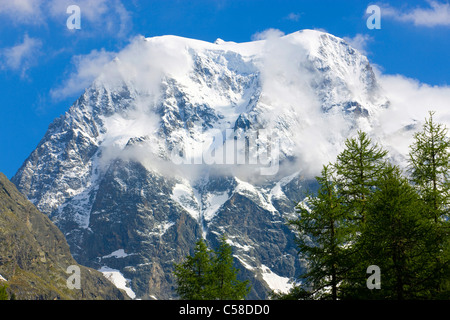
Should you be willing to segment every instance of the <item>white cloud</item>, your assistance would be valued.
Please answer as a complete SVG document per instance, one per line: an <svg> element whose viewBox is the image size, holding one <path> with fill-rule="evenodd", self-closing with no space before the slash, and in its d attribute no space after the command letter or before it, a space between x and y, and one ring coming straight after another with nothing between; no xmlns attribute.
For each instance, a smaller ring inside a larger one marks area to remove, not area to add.
<svg viewBox="0 0 450 320"><path fill-rule="evenodd" d="M163 72L170 74L186 73L191 66L190 56L185 53L184 42L174 42L160 43L157 41L147 41L143 36L138 36L131 40L131 43L117 53L104 50L92 50L89 54L76 56L72 59L72 63L74 70L62 84L62 85L51 90L50 94L53 99L58 100L80 94L83 90L91 85L95 79L99 77L99 81L105 86L114 88L118 85L121 86L125 82L130 83L137 91L150 93L150 95L159 93L159 89ZM115 58L116 58L114 67L108 68L104 67Z"/></svg>
<svg viewBox="0 0 450 320"><path fill-rule="evenodd" d="M285 132L288 138L280 142L282 151L298 157L298 162L283 165L279 170L287 175L302 168L305 175L312 177L320 172L323 164L335 160L345 138L352 136L360 123L353 123L344 114L330 112L325 114L321 111L319 99L309 84L317 75L308 68L308 50L301 47L294 36L285 36L280 30L270 29L254 35L254 39L268 39L254 44L262 54L256 63L260 70L262 90L257 108L268 108L268 113L261 113L261 123L276 131ZM102 161L107 164L110 159L118 157L140 161L147 167L169 174L184 170L173 165L162 162L156 156L159 146L151 140L148 145L129 148L123 152L124 146L131 137L152 136L158 127L159 115L153 115L163 74L169 75L183 82L193 65L183 39L174 38L169 41L160 38L144 39L140 37L134 39L128 46L116 54L104 50L91 52L73 59L74 70L63 84L51 92L52 98L59 99L79 94L100 74L99 82L106 86L120 85L120 81L125 81L142 94L143 100L136 100L134 113L127 113L127 119L118 114L106 122L109 140L105 140ZM420 129L420 124L427 115L428 110L436 110L436 120L450 125L450 111L447 111L450 98L450 87L442 86L430 86L402 76L394 75L385 75L376 69L377 79L391 105L369 120L374 124L368 130L384 146L393 151L392 156L407 155L413 132ZM362 44L371 39L364 35L356 35L351 41ZM236 166L232 170L249 179L249 170L245 171ZM114 68L102 67L117 55ZM405 127L415 123L419 124L416 129L407 131ZM192 171L192 176L196 176L197 172ZM274 111L269 110L276 105Z"/></svg>
<svg viewBox="0 0 450 320"><path fill-rule="evenodd" d="M47 23L50 21L61 23L66 21L69 16L66 11L68 6L72 5L76 5L80 7L82 26L83 31L87 31L83 34L91 34L96 36L102 34L114 35L120 38L126 37L131 27L132 23L131 16L123 4L121 0L98 0L94 1L88 0L50 0L46 1L42 0L0 0L0 15L5 16L15 24L20 24L33 25Z"/></svg>
<svg viewBox="0 0 450 320"><path fill-rule="evenodd" d="M433 27L440 26L450 26L450 3L443 3L436 1L428 1L430 8L416 8L412 10L406 11L402 11L395 8L389 6L385 6L381 11L382 17L388 17L400 21L407 22L411 22L417 26Z"/></svg>
<svg viewBox="0 0 450 320"><path fill-rule="evenodd" d="M279 132L283 138L280 142L280 149L283 154L291 154L297 160L290 163L286 161L280 168L280 173L287 175L301 168L304 176L313 177L320 172L323 163L334 160L339 146L329 141L337 141L339 137L348 136L350 124L339 114L325 114L321 111L319 99L311 85L317 75L309 67L308 49L298 44L298 37L290 35L283 37L284 33L275 29L269 29L253 36L255 40L265 39L262 49L261 61L258 65L261 73L262 92L259 101L259 107L271 109L276 105L276 112L270 111L263 114L261 119L265 126L274 132Z"/></svg>
<svg viewBox="0 0 450 320"><path fill-rule="evenodd" d="M116 1L116 6L115 4L114 9L119 19L119 29L117 35L121 38L125 37L128 33L130 30L132 26L132 20L131 15L126 9L120 1Z"/></svg>
<svg viewBox="0 0 450 320"><path fill-rule="evenodd" d="M389 98L392 105L391 111L398 111L405 120L397 121L390 120L393 122L398 122L399 125L405 124L407 120L412 119L417 121L421 121L426 117L429 110L435 110L437 113L437 118L442 117L450 121L450 111L449 107L450 95L450 86L432 86L421 82L417 80L405 77L401 75L380 75L379 79L384 91Z"/></svg>
<svg viewBox="0 0 450 320"><path fill-rule="evenodd" d="M131 26L131 18L130 14L126 9L120 0L98 0L94 1L88 0L51 0L48 4L48 11L50 16L54 19L68 18L68 16L66 11L67 7L74 4L80 7L82 30L90 33L94 35L101 33L115 34L117 37L122 38L126 36Z"/></svg>
<svg viewBox="0 0 450 320"><path fill-rule="evenodd" d="M340 150L341 138L352 136L353 132L344 116L337 114L323 114L318 107L319 103L308 85L314 76L309 70L303 67L307 52L302 52L296 44L289 42L289 36L281 37L283 32L271 29L256 35L255 39L267 39L264 45L264 53L261 72L261 78L263 89L260 104L277 105L276 116L288 113L291 105L294 112L300 120L298 124L298 136L293 137L292 141L298 141L295 153L299 160L295 165L299 165L304 169L303 173L312 175L320 173L321 166L328 161L333 161ZM373 115L371 120L372 126L367 126L361 122L361 129L368 131L377 141L390 150L392 155L399 164L403 164L413 137L413 133L420 130L424 120L428 115L428 111L436 111L435 119L450 128L450 86L432 86L413 79L398 75L388 75L375 68L377 80L385 97L390 101L390 106ZM352 38L345 38L349 43L357 49L364 52L372 38L364 34L358 34Z"/></svg>
<svg viewBox="0 0 450 320"><path fill-rule="evenodd" d="M378 120L379 126L376 130L377 136L381 138L383 144L388 147L392 156L398 160L401 165L406 165L405 160L409 151L409 147L413 141L413 134L421 129L424 122L425 118L429 117L428 112L432 110L436 112L434 119L450 128L450 111L449 107L450 95L450 86L432 86L410 78L400 75L388 75L382 74L376 69L378 81L384 92L390 101L390 106L380 114Z"/></svg>
<svg viewBox="0 0 450 320"><path fill-rule="evenodd" d="M0 14L6 15L12 20L17 23L30 24L39 24L43 22L43 16L41 8L44 0L15 0L13 1L9 0L4 1L0 1Z"/></svg>
<svg viewBox="0 0 450 320"><path fill-rule="evenodd" d="M354 48L361 52L362 54L367 55L367 46L369 42L373 40L373 38L369 35L365 34L361 34L357 33L353 38L347 37L342 38Z"/></svg>
<svg viewBox="0 0 450 320"><path fill-rule="evenodd" d="M36 58L39 54L39 51L42 46L42 41L36 38L32 38L25 34L23 42L11 47L5 48L0 51L0 55L3 69L8 69L16 71L20 71L22 76L24 76L27 70L33 65L37 62Z"/></svg>
<svg viewBox="0 0 450 320"><path fill-rule="evenodd" d="M60 100L73 95L78 94L84 89L90 86L93 80L98 77L103 70L105 65L111 61L116 54L114 52L110 52L103 50L92 50L88 55L77 55L72 58L72 63L76 70L70 74L67 80L64 81L62 85L50 91L51 97L55 100Z"/></svg>
<svg viewBox="0 0 450 320"><path fill-rule="evenodd" d="M297 22L300 18L301 14L292 12L288 14L285 18L285 19Z"/></svg>
<svg viewBox="0 0 450 320"><path fill-rule="evenodd" d="M259 32L258 32L252 35L251 38L253 41L264 40L271 38L278 38L284 36L285 34L284 32L278 29L270 28L263 31Z"/></svg>

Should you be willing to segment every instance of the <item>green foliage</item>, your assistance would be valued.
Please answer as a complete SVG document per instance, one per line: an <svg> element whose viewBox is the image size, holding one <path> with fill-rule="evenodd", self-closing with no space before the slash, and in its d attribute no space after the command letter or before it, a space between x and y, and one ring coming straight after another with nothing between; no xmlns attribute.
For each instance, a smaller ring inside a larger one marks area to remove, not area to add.
<svg viewBox="0 0 450 320"><path fill-rule="evenodd" d="M359 131L356 138L347 139L345 143L345 149L337 156L337 160L335 164L336 172L339 178L339 190L347 209L352 215L356 222L360 221L364 222L365 216L367 199L374 187L378 176L385 169L387 152L377 145L373 144L365 132Z"/></svg>
<svg viewBox="0 0 450 320"><path fill-rule="evenodd" d="M0 300L9 300L9 296L7 291L8 285L6 284L2 285L0 285Z"/></svg>
<svg viewBox="0 0 450 320"><path fill-rule="evenodd" d="M367 221L362 230L362 235L357 244L358 253L361 260L359 274L364 275L364 270L370 265L377 265L382 271L382 290L367 290L365 277L361 277L360 281L351 286L350 297L379 299L413 299L430 298L434 277L433 259L438 255L437 235L433 225L424 213L424 206L415 190L402 175L400 170L396 167L390 167L377 179L377 185L368 202Z"/></svg>
<svg viewBox="0 0 450 320"><path fill-rule="evenodd" d="M296 209L299 214L299 219L291 220L289 223L299 231L299 235L296 239L300 256L308 261L309 269L301 278L307 286L311 288L310 294L316 298L323 299L331 299L336 300L338 296L339 285L342 279L346 266L345 262L347 253L344 248L346 243L350 240L348 229L346 213L342 206L340 197L337 193L336 183L328 165L324 166L321 177L316 177L320 185L316 198L311 195L305 201L297 205ZM331 290L324 290L329 287Z"/></svg>
<svg viewBox="0 0 450 320"><path fill-rule="evenodd" d="M358 132L357 137L346 140L345 148L337 157L336 163L324 167L320 176L316 178L320 188L316 194L308 194L304 201L297 205L298 218L289 222L297 232L297 243L299 254L306 262L307 271L300 277L300 281L288 294L271 294L274 299L450 299L450 245L448 207L450 192L450 141L447 136L447 128L433 122L432 112L426 121L423 130L415 134L415 141L411 148L409 160L409 180L399 168L392 165L387 161L388 152L372 142L364 132ZM371 265L379 266L381 273L381 289L367 289L367 267Z"/></svg>
<svg viewBox="0 0 450 320"><path fill-rule="evenodd" d="M182 299L193 300L204 300L211 299L212 295L210 284L213 282L213 276L211 258L211 253L208 249L204 240L202 239L196 243L193 256L188 256L183 264L175 264L175 275L177 279L177 293Z"/></svg>
<svg viewBox="0 0 450 320"><path fill-rule="evenodd" d="M244 281L237 281L237 274L238 270L233 265L232 247L226 242L226 238L222 236L219 246L215 252L215 256L213 260L213 273L215 277L214 282L214 296L213 298L221 300L237 300L242 299L249 293L250 289L248 280Z"/></svg>
<svg viewBox="0 0 450 320"><path fill-rule="evenodd" d="M414 135L416 141L410 146L409 162L409 166L411 174L411 180L419 192L423 200L426 203L431 216L436 222L445 215L448 220L448 208L450 196L450 140L447 136L447 129L441 124L436 124L433 119L434 112L430 112L430 118L426 120L422 131L418 132Z"/></svg>
<svg viewBox="0 0 450 320"><path fill-rule="evenodd" d="M430 118L426 119L422 131L416 133L414 143L410 146L411 151L409 155L409 168L411 175L411 181L419 194L424 204L424 210L428 216L434 223L436 238L436 244L439 248L439 252L434 261L434 265L435 279L441 279L441 281L436 281L435 288L442 297L449 297L450 288L449 284L450 280L450 223L449 219L450 185L450 140L448 136L448 130L444 125L434 122L433 118L434 112L429 112Z"/></svg>
<svg viewBox="0 0 450 320"><path fill-rule="evenodd" d="M222 236L219 246L215 252L208 249L204 239L200 239L196 244L193 256L187 256L186 260L179 264L175 264L175 269L174 274L176 278L177 286L176 290L181 299L192 300L236 300L243 299L249 293L250 289L248 280L244 281L237 280L237 269L233 266L232 247L226 243L226 238Z"/></svg>

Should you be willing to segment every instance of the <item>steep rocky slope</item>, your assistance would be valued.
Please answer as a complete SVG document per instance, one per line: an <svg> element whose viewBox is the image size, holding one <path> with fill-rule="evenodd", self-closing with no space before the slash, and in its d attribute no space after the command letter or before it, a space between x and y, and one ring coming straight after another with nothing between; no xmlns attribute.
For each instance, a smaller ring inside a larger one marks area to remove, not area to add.
<svg viewBox="0 0 450 320"><path fill-rule="evenodd" d="M28 201L4 175L0 173L0 273L7 281L9 288L15 295L16 299L46 300L51 299L125 299L125 294L118 289L98 271L78 265L72 257L67 243L63 235L47 216L38 211L33 204ZM80 268L80 289L70 289L67 285L67 279L74 273L66 273L67 269L71 264Z"/></svg>

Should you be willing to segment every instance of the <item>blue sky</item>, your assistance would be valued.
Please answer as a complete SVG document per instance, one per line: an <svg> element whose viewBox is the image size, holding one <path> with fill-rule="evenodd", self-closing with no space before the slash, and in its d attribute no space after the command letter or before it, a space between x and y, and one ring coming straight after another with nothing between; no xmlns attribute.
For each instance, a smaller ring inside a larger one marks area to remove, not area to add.
<svg viewBox="0 0 450 320"><path fill-rule="evenodd" d="M269 29L277 29L286 34L305 29L320 29L345 39L367 54L370 61L385 74L399 74L437 88L448 88L450 71L450 5L447 0L409 1L381 1L377 2L349 0L345 1L327 0L306 1L228 0L175 1L169 0L148 1L130 0L0 0L0 171L11 178L43 136L51 122L66 111L95 77L96 66L106 62L138 35L149 37L170 34L213 42L218 38L229 41L242 42L252 41L257 34ZM375 4L381 8L381 29L368 29L366 22L370 15L366 13L367 6ZM66 12L69 5L77 5L80 9L81 29L68 30L66 22L71 14Z"/></svg>

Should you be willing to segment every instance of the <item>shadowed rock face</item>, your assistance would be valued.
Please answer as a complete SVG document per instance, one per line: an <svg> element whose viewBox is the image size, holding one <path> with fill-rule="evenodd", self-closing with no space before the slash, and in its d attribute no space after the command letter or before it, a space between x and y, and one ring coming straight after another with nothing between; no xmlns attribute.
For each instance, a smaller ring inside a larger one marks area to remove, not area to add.
<svg viewBox="0 0 450 320"><path fill-rule="evenodd" d="M8 282L10 291L15 294L16 299L46 299L124 299L125 295L99 272L77 264L72 257L67 243L62 233L50 220L47 216L37 210L35 206L27 200L5 176L0 173L0 273ZM71 274L66 273L67 268L72 265L80 267L80 289L68 289L67 280Z"/></svg>

